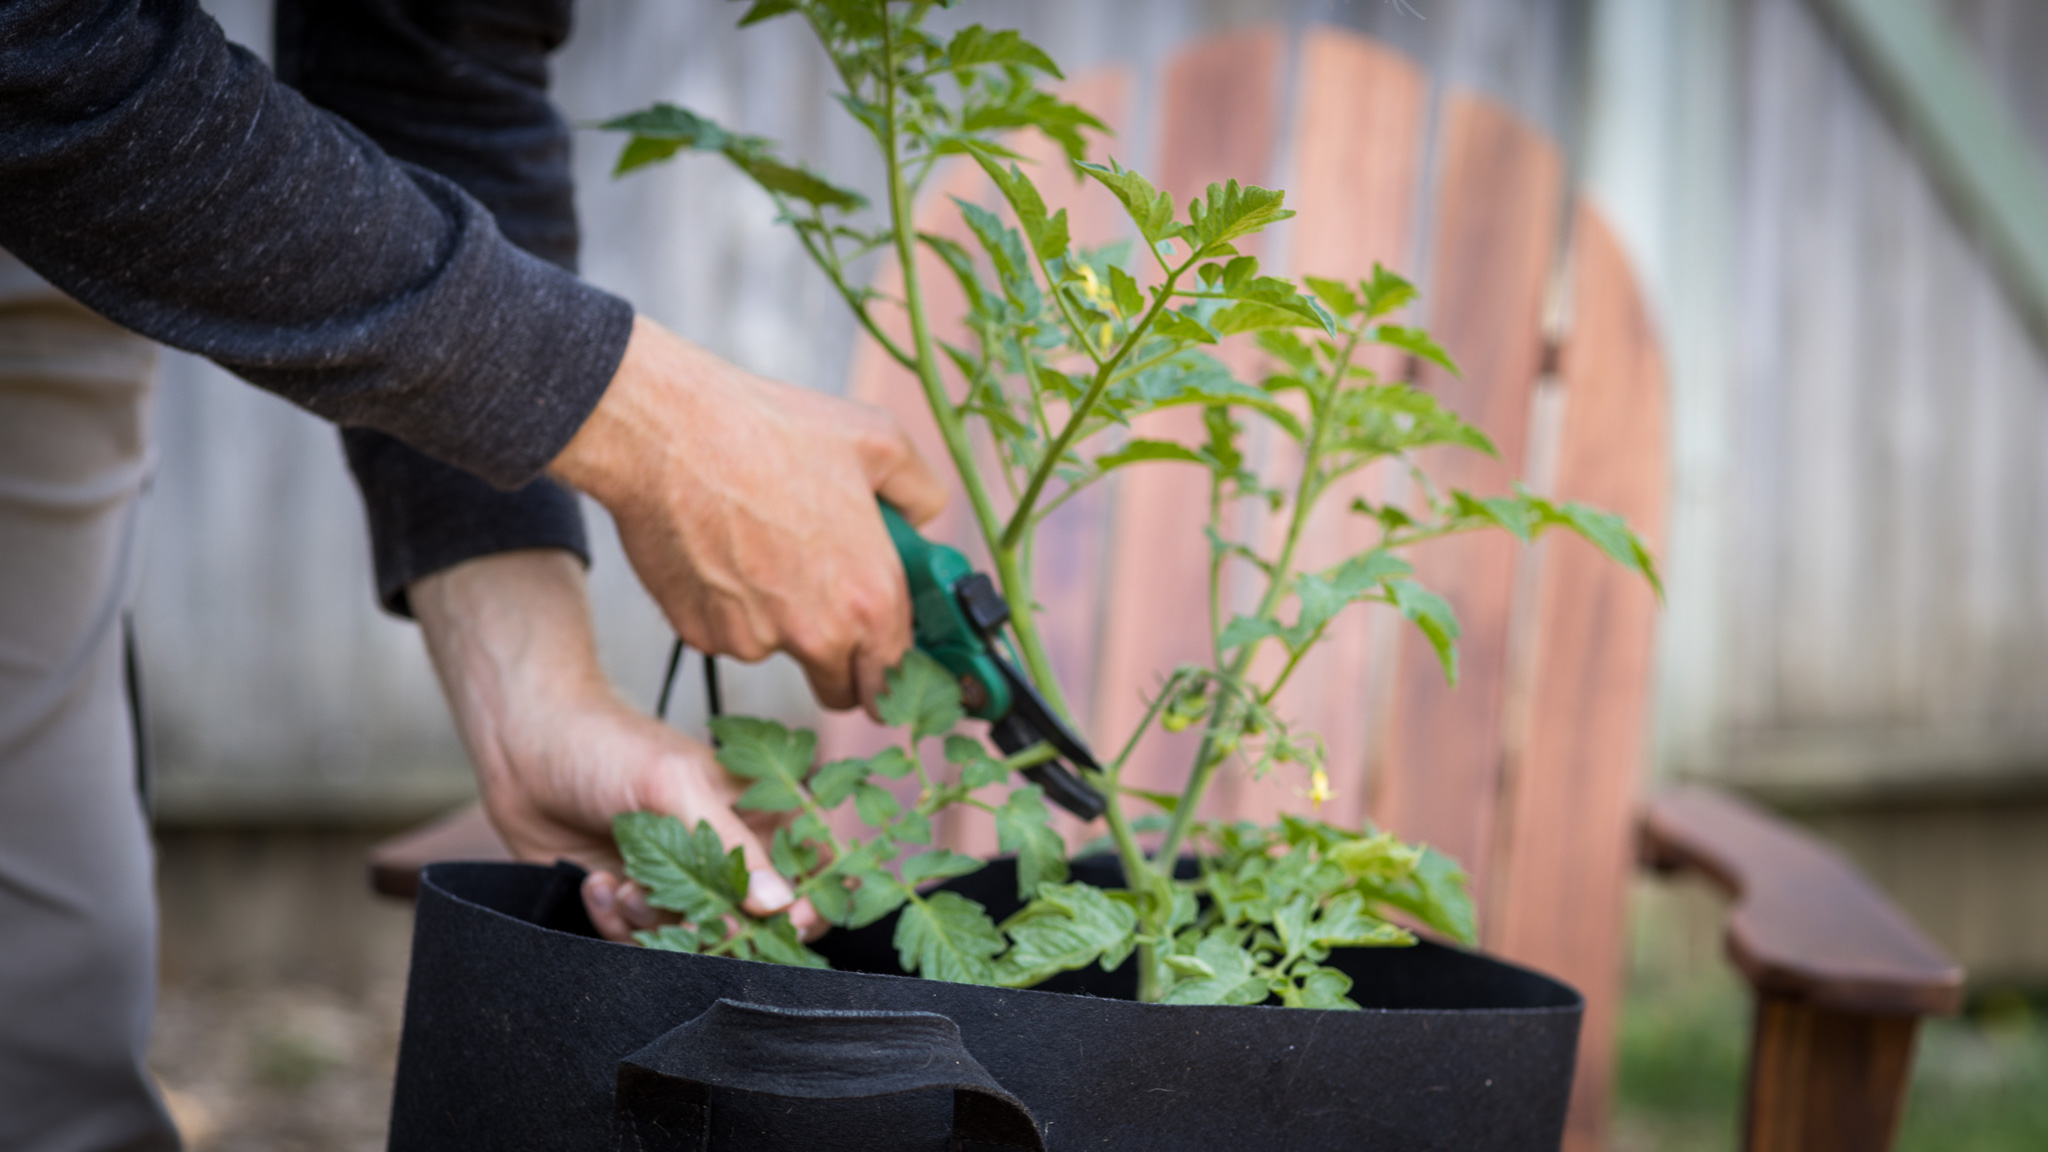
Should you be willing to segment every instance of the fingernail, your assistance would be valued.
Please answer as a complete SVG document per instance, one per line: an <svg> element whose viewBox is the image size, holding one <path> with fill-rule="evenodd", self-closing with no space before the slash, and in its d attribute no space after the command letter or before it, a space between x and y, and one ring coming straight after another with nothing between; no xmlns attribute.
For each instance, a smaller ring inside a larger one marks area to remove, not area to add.
<svg viewBox="0 0 2048 1152"><path fill-rule="evenodd" d="M778 873L771 869L757 869L750 873L748 903L771 912L783 909L793 903L795 898L793 891Z"/></svg>
<svg viewBox="0 0 2048 1152"><path fill-rule="evenodd" d="M610 912L613 907L615 895L611 884L604 878L593 875L585 884L585 895L592 908L599 912Z"/></svg>

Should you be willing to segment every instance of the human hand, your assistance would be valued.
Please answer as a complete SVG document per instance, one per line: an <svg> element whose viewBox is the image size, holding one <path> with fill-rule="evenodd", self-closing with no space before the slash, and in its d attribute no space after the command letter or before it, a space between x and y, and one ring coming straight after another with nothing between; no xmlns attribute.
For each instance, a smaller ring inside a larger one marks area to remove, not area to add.
<svg viewBox="0 0 2048 1152"><path fill-rule="evenodd" d="M601 402L550 468L556 476L594 496L612 512L635 571L685 642L704 651L751 661L785 650L801 664L819 701L829 707L874 706L885 676L911 645L911 615L905 578L874 501L879 494L915 524L927 521L941 509L947 491L891 417L879 408L808 391L747 373L643 318L637 320L624 360Z"/></svg>
<svg viewBox="0 0 2048 1152"><path fill-rule="evenodd" d="M624 880L610 822L619 812L650 811L679 816L689 827L708 820L728 848L741 847L752 874L744 910L758 917L787 909L800 933L813 938L825 925L807 901L797 902L763 846L773 818L741 815L731 807L744 785L719 767L710 748L631 708L618 697L598 666L581 564L567 552L548 549L503 553L472 560L412 583L407 592L476 771L486 813L517 859L541 862L571 859L592 870L582 892L592 922L606 938L622 942L673 917L650 907L638 886Z"/></svg>

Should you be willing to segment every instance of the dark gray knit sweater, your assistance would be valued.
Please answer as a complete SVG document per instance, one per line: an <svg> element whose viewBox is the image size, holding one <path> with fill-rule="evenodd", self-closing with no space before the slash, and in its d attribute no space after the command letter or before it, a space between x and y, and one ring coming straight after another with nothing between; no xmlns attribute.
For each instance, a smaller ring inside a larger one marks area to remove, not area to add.
<svg viewBox="0 0 2048 1152"><path fill-rule="evenodd" d="M340 424L374 428L507 488L530 482L578 429L617 366L631 327L631 307L505 240L489 211L449 179L393 158L340 118L312 105L224 35L190 0L0 0L0 245L95 311L163 343L193 351ZM565 27L564 6L519 0L498 20L490 3L362 0L370 20L397 28L465 25L539 45ZM447 96L493 125L489 93L498 81ZM432 107L436 92L400 89L387 108ZM561 260L574 232L535 244ZM559 124L551 122L536 154L560 147ZM492 63L442 56L448 66L491 68Z"/></svg>
<svg viewBox="0 0 2048 1152"><path fill-rule="evenodd" d="M166 343L196 351L340 424L369 512L381 600L401 612L409 582L470 557L527 546L586 551L574 496L547 480L530 480L572 435L614 371L631 324L628 306L572 278L577 239L569 179L567 129L546 99L546 56L568 34L569 0L279 0L278 70L306 95L283 86L187 0L0 0L0 244L102 314Z"/></svg>

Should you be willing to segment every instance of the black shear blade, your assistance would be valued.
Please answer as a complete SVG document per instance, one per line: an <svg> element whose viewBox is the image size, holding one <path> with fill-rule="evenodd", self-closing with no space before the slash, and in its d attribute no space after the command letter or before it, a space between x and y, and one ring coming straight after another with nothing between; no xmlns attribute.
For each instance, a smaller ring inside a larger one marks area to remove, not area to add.
<svg viewBox="0 0 2048 1152"><path fill-rule="evenodd" d="M1100 771L1099 765L1085 744L1052 710L1034 686L1007 660L996 654L993 658L1012 688L1012 711L991 727L991 737L1006 754L1014 754L1043 741L1071 763L1091 771ZM1044 789L1048 798L1084 820L1092 821L1106 810L1107 800L1100 792L1061 763L1049 762L1024 769L1026 777Z"/></svg>

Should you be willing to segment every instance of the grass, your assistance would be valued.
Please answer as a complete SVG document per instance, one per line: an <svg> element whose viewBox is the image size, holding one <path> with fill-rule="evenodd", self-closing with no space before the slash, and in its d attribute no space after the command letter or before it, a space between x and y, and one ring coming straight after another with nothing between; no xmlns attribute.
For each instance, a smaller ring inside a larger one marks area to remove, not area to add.
<svg viewBox="0 0 2048 1152"><path fill-rule="evenodd" d="M1746 990L1719 955L1716 903L1694 892L1646 890L1638 896L1630 991L1622 1021L1615 1146L1619 1152L1730 1152L1736 1149L1751 1008ZM1902 1152L2039 1152L2048 1142L2048 1001L2007 991L1978 994L1964 1018L1929 1022L1922 1030L1913 1079L1897 1148Z"/></svg>

